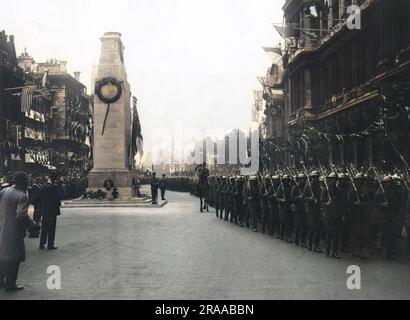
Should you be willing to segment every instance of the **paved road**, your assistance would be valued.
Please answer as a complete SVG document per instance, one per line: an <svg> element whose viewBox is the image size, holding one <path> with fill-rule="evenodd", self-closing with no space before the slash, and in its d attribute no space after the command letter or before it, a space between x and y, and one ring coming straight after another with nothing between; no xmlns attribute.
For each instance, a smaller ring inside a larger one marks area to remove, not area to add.
<svg viewBox="0 0 410 320"><path fill-rule="evenodd" d="M197 199L186 194L168 193L170 203L162 209L64 209L62 217L58 220L57 241L60 250L51 252L37 250L37 241L27 240L27 262L22 265L19 282L27 287L25 291L11 294L0 292L0 299L330 299L396 299L410 299L410 265L408 260L391 262L380 259L367 261L353 260L347 257L341 260L330 259L261 234L256 234L216 219L214 213L202 214L197 212ZM351 291L346 288L347 267L353 264L360 265L362 276L362 291ZM51 291L46 288L46 270L49 265L58 265L62 272L62 289Z"/></svg>

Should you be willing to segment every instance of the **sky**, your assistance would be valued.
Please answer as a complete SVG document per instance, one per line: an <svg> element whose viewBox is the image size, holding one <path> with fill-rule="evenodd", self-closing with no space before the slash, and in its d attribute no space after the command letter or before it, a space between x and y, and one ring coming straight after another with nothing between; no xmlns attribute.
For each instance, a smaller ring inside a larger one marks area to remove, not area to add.
<svg viewBox="0 0 410 320"><path fill-rule="evenodd" d="M209 131L227 132L235 128L245 129L250 125L253 99L253 90L258 88L256 77L265 74L270 62L262 47L277 45L281 40L271 24L282 22L284 0L57 0L15 0L2 2L0 14L0 28L14 36L18 55L25 49L38 63L54 57L68 62L68 72L81 71L81 81L90 88L92 65L98 62L101 35L108 31L120 31L125 48L125 63L132 91L139 101L138 105L145 142L145 149L149 151L151 138L158 129L172 132L176 126L197 129L206 136Z"/></svg>

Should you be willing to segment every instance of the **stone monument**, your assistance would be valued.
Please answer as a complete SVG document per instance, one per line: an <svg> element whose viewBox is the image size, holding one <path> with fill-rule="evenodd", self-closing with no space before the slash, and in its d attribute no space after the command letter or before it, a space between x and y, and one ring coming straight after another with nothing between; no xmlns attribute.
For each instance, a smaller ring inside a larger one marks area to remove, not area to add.
<svg viewBox="0 0 410 320"><path fill-rule="evenodd" d="M94 167L89 176L89 187L91 190L100 189L104 189L104 182L111 180L119 192L119 197L123 199L131 198L132 176L129 153L131 122L130 99L131 97L130 86L128 82L123 53L124 49L121 39L121 34L116 32L107 32L101 38L101 52L99 63L96 68L96 83L94 103Z"/></svg>

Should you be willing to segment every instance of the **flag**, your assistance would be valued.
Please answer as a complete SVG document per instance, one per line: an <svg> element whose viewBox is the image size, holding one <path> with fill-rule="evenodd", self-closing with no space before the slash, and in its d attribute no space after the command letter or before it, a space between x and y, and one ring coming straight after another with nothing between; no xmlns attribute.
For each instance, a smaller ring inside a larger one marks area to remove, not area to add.
<svg viewBox="0 0 410 320"><path fill-rule="evenodd" d="M31 108L32 104L33 94L36 88L36 86L27 86L29 87L25 87L22 89L21 102L21 112L29 112Z"/></svg>
<svg viewBox="0 0 410 320"><path fill-rule="evenodd" d="M143 147L143 139L141 126L138 112L137 107L137 100L134 96L133 98L133 112L132 133L132 141L131 139L133 155L134 154L135 156L138 152L142 158L144 154Z"/></svg>
<svg viewBox="0 0 410 320"><path fill-rule="evenodd" d="M43 78L42 81L42 86L43 90L45 88L47 83L48 73L49 72L47 68L44 72Z"/></svg>

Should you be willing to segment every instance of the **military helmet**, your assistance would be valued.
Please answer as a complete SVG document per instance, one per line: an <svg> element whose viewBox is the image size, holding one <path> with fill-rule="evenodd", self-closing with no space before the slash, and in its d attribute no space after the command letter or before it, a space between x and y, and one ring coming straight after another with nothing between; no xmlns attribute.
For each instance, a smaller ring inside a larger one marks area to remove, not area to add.
<svg viewBox="0 0 410 320"><path fill-rule="evenodd" d="M320 176L319 172L315 170L316 171L314 171L310 173L310 177L319 177Z"/></svg>
<svg viewBox="0 0 410 320"><path fill-rule="evenodd" d="M328 178L333 179L337 179L337 174L335 172L331 172L328 177Z"/></svg>
<svg viewBox="0 0 410 320"><path fill-rule="evenodd" d="M346 180L347 179L347 175L345 173L342 173L338 174L338 179L342 180Z"/></svg>
<svg viewBox="0 0 410 320"><path fill-rule="evenodd" d="M365 179L365 175L362 173L357 173L354 178L356 180L361 180Z"/></svg>
<svg viewBox="0 0 410 320"><path fill-rule="evenodd" d="M388 175L387 175L383 177L382 182L392 182L393 180L392 176Z"/></svg>

